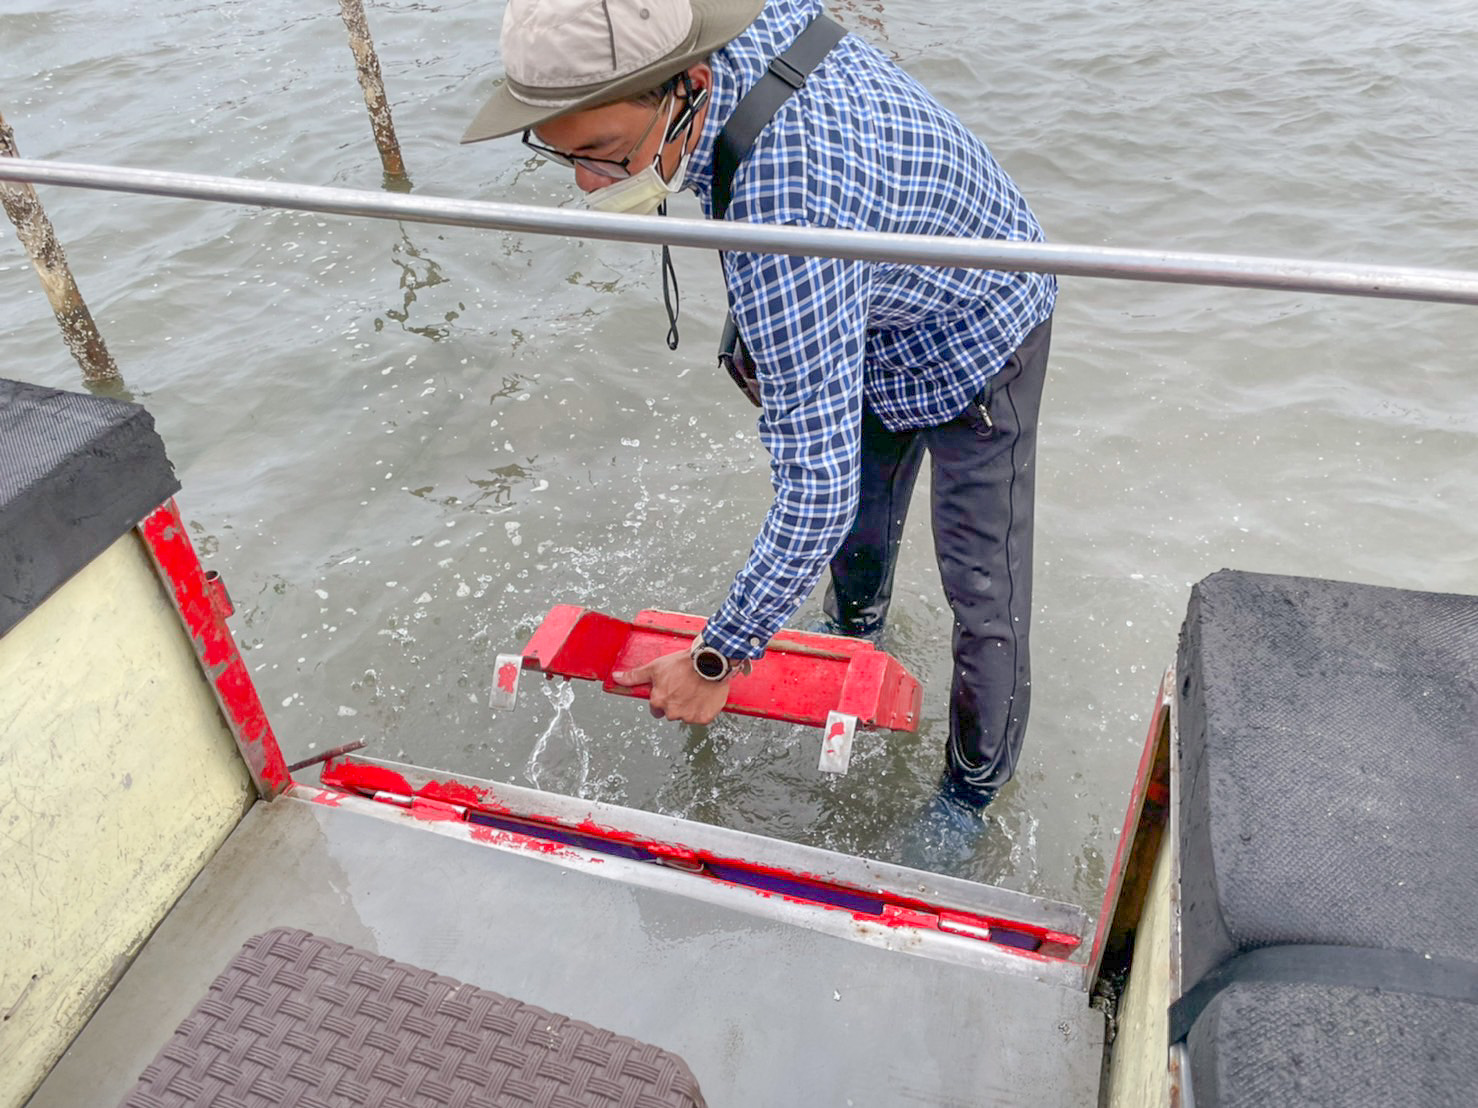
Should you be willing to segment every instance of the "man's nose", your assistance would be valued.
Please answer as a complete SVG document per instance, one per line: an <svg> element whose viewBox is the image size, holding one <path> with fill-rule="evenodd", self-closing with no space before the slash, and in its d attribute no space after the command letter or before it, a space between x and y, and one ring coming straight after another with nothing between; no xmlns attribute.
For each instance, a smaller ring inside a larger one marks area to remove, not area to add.
<svg viewBox="0 0 1478 1108"><path fill-rule="evenodd" d="M576 186L584 192L588 193L612 183L611 178L607 177L577 163L574 168Z"/></svg>

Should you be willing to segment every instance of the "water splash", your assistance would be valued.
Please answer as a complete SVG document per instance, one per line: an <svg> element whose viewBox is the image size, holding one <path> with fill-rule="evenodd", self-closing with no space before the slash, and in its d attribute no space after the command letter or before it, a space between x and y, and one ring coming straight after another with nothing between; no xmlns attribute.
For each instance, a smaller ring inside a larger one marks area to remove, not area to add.
<svg viewBox="0 0 1478 1108"><path fill-rule="evenodd" d="M1032 810L1019 809L1012 811L1003 810L994 814L993 821L1000 837L997 849L1005 847L1005 859L991 859L990 869L977 875L976 879L993 882L999 880L1001 875L1012 874L1018 887L1035 887L1039 876L1038 855L1038 833L1041 820Z"/></svg>
<svg viewBox="0 0 1478 1108"><path fill-rule="evenodd" d="M574 689L571 681L545 682L542 686L545 696L554 705L554 715L533 747L525 767L525 775L536 788L572 796L584 796L590 779L591 760L588 736L575 721L571 707L574 700Z"/></svg>

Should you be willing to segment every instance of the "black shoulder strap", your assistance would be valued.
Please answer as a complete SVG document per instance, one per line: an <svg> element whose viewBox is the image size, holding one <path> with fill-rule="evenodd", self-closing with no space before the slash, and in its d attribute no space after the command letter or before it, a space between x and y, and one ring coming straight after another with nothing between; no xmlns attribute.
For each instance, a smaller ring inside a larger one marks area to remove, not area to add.
<svg viewBox="0 0 1478 1108"><path fill-rule="evenodd" d="M1242 982L1315 985L1405 993L1446 1000L1478 1004L1478 965L1466 959L1419 954L1407 951L1313 944L1292 944L1258 948L1237 954L1212 971L1171 1005L1169 1012L1170 1046L1185 1039L1206 1007L1227 987Z"/></svg>
<svg viewBox="0 0 1478 1108"><path fill-rule="evenodd" d="M806 79L848 31L823 13L813 19L785 52L771 62L766 72L740 102L718 137L715 147L712 194L714 219L723 219L731 202L733 177L759 133L793 92L802 87Z"/></svg>

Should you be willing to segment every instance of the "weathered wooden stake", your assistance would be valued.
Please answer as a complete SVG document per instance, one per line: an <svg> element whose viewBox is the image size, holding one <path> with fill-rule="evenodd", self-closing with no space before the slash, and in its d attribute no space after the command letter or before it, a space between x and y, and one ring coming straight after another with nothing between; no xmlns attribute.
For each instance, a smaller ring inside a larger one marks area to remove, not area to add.
<svg viewBox="0 0 1478 1108"><path fill-rule="evenodd" d="M405 169L382 79L381 70L369 29L362 0L340 0L342 18L349 32L351 48L355 57L358 74L385 174L394 177L406 177Z"/></svg>
<svg viewBox="0 0 1478 1108"><path fill-rule="evenodd" d="M66 346L83 370L85 383L94 384L121 380L121 375L100 334L71 273L63 250L32 186L21 182L0 181L0 200L36 270L59 325ZM0 114L0 156L19 157L12 130Z"/></svg>

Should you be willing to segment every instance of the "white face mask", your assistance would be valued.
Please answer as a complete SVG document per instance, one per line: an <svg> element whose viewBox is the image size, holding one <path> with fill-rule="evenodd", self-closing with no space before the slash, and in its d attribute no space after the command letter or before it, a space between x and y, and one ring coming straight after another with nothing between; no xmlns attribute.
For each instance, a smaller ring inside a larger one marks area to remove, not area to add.
<svg viewBox="0 0 1478 1108"><path fill-rule="evenodd" d="M589 208L600 211L629 214L650 214L656 211L669 196L681 190L691 154L686 148L688 135L684 134L684 152L670 182L663 178L658 167L662 152L660 148L652 163L640 172L585 194L584 201ZM663 128L665 137L677 105L674 99Z"/></svg>

